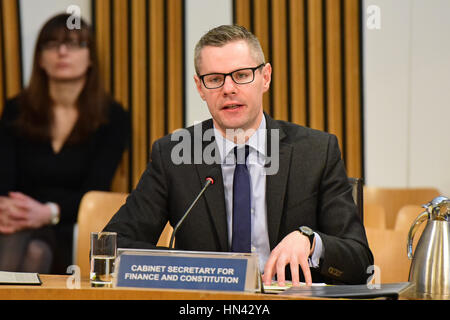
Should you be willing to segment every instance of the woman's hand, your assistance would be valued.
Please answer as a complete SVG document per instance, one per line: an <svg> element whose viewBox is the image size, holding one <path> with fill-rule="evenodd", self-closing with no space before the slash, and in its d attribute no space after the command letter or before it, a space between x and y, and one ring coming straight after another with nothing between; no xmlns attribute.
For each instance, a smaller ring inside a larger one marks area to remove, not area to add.
<svg viewBox="0 0 450 320"><path fill-rule="evenodd" d="M0 203L0 232L5 233L12 233L24 229L34 229L39 228L50 223L51 217L51 210L49 206L38 201L20 192L10 192L8 197L2 197L8 200L3 199Z"/></svg>
<svg viewBox="0 0 450 320"><path fill-rule="evenodd" d="M9 197L1 196L0 197L0 234L10 234L16 232L17 226L14 219L12 219L11 215L10 215L12 211L16 210L15 209L14 205Z"/></svg>

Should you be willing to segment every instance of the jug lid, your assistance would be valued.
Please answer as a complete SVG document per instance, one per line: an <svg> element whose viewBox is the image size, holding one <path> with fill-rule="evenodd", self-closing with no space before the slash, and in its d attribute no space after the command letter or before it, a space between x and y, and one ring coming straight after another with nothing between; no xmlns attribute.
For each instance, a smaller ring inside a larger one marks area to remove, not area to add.
<svg viewBox="0 0 450 320"><path fill-rule="evenodd" d="M434 220L444 220L449 221L450 211L450 199L444 196L438 196L432 200L428 203L423 205L423 207L427 209L427 211L429 214L429 218L431 218Z"/></svg>

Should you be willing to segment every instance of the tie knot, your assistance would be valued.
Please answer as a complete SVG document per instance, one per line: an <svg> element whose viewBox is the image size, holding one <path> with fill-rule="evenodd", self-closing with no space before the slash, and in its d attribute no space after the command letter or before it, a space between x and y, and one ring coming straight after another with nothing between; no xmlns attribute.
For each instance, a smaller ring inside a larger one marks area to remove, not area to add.
<svg viewBox="0 0 450 320"><path fill-rule="evenodd" d="M244 146L246 147L239 147L238 149L237 145L234 149L234 151L236 162L236 164L246 164L246 161L249 154L249 146L247 145Z"/></svg>

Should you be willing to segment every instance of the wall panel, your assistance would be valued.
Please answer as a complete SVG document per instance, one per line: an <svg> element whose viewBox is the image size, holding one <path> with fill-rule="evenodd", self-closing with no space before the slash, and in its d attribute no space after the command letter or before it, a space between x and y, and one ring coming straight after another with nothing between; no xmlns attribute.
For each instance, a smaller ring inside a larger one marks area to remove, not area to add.
<svg viewBox="0 0 450 320"><path fill-rule="evenodd" d="M17 0L2 0L0 3L0 114L1 114L5 100L18 94L22 89L22 78L21 57L20 36L19 9Z"/></svg>
<svg viewBox="0 0 450 320"><path fill-rule="evenodd" d="M125 156L114 181L114 191L127 191L135 187L148 162L152 143L157 139L176 129L183 127L184 111L184 55L183 16L184 0L98 0L93 2L95 17L94 23L97 36L103 75L108 84L108 76L112 95L130 111L132 123L132 130L130 152Z"/></svg>
<svg viewBox="0 0 450 320"><path fill-rule="evenodd" d="M272 87L264 99L264 110L277 119L286 120L335 134L338 138L349 176L363 177L362 123L361 82L361 45L360 40L361 18L361 3L357 0L247 0L243 1L235 0L235 23L250 26L250 30L259 37L268 62L273 65Z"/></svg>

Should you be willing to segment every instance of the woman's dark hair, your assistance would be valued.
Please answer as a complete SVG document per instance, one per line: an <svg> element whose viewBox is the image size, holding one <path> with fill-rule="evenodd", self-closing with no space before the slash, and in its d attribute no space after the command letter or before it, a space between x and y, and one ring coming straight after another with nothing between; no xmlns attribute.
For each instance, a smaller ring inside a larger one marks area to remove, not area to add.
<svg viewBox="0 0 450 320"><path fill-rule="evenodd" d="M49 93L49 80L46 72L42 68L39 63L42 50L46 43L53 41L77 40L81 43L84 43L89 50L90 64L87 71L85 84L76 102L78 110L78 120L72 132L66 141L69 145L83 140L107 119L106 109L111 98L106 94L100 80L98 59L96 53L96 43L91 28L84 20L80 19L80 28L69 29L66 22L72 17L68 14L59 14L47 21L41 29L35 46L33 66L29 84L19 98L20 112L17 121L17 126L20 133L32 139L44 141L51 140L51 128L54 118L52 110L53 102Z"/></svg>

